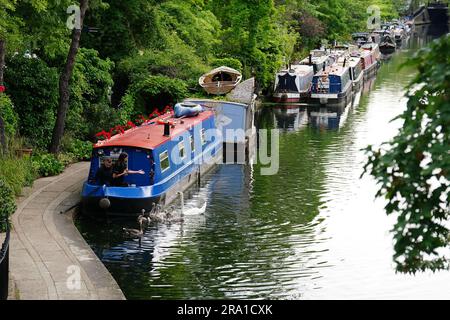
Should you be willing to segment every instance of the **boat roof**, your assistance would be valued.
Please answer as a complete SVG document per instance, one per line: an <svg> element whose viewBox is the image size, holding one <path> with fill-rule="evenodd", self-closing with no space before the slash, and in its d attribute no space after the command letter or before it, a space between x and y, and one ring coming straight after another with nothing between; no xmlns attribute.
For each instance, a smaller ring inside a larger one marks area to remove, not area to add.
<svg viewBox="0 0 450 320"><path fill-rule="evenodd" d="M241 73L238 71L232 68L224 66L222 66L212 70L207 73L206 73L201 77L203 78L223 72L224 73L228 73L237 75L241 76Z"/></svg>
<svg viewBox="0 0 450 320"><path fill-rule="evenodd" d="M312 66L306 65L299 65L295 64L290 66L290 69L285 69L281 70L278 74L292 73L295 74L302 76L302 75L306 75L313 72L314 68Z"/></svg>
<svg viewBox="0 0 450 320"><path fill-rule="evenodd" d="M359 56L356 57L352 56L345 56L347 57L342 57L338 60L338 64L342 66L345 59L346 65L346 66L355 67L361 62L361 60Z"/></svg>
<svg viewBox="0 0 450 320"><path fill-rule="evenodd" d="M321 70L315 75L321 77L319 76L335 75L340 76L344 74L348 69L348 66L344 67L340 66L342 65L335 64L334 65L326 67L324 72L323 70Z"/></svg>
<svg viewBox="0 0 450 320"><path fill-rule="evenodd" d="M126 131L122 134L118 134L107 140L100 141L94 145L94 149L108 147L133 147L147 149L151 150L166 142L171 140L174 137L188 130L192 127L215 115L213 111L206 110L194 117L178 118L173 117L170 113L159 117L152 119L138 127L133 128ZM174 123L175 127L170 129L170 136L164 136L164 125L158 123L158 119L163 121L167 120Z"/></svg>

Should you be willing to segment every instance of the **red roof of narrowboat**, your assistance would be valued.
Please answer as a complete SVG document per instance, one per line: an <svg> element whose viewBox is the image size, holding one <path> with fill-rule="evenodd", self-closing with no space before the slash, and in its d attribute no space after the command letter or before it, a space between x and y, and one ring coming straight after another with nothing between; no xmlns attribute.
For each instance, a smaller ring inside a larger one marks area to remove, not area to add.
<svg viewBox="0 0 450 320"><path fill-rule="evenodd" d="M107 140L100 141L94 145L94 148L113 147L134 147L148 149L153 149L162 144L170 140L174 137L186 131L214 115L214 111L204 111L195 117L181 118L176 118L170 115L163 115L153 119L142 125L128 130L121 134L116 135ZM170 136L164 136L164 125L159 123L158 120L167 120L175 125L175 127L170 129Z"/></svg>

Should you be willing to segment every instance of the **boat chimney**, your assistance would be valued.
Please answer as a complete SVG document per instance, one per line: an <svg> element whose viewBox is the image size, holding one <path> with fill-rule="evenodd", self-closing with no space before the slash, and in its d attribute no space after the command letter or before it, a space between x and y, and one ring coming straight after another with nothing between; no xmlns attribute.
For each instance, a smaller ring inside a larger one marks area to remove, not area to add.
<svg viewBox="0 0 450 320"><path fill-rule="evenodd" d="M312 54L310 54L309 57L309 64L312 65Z"/></svg>
<svg viewBox="0 0 450 320"><path fill-rule="evenodd" d="M167 122L165 122L164 125L164 136L170 136L170 124Z"/></svg>
<svg viewBox="0 0 450 320"><path fill-rule="evenodd" d="M346 65L347 58L345 58L343 63L343 67L347 66Z"/></svg>
<svg viewBox="0 0 450 320"><path fill-rule="evenodd" d="M323 65L323 71L325 71L326 67L325 62Z"/></svg>

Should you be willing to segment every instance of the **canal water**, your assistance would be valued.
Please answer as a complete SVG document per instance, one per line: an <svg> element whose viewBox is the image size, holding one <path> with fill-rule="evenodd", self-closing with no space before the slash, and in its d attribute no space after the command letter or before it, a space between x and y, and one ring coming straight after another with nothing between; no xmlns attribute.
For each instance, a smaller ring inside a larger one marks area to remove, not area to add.
<svg viewBox="0 0 450 320"><path fill-rule="evenodd" d="M259 128L280 128L280 166L278 174L271 176L261 176L259 165L222 165L205 177L202 184L190 190L186 206L200 206L207 200L207 211L201 215L186 216L184 223L150 226L141 241L124 239L121 230L124 226L136 227L135 223L115 220L99 221L84 218L77 222L79 230L119 284L128 299L341 299L450 298L450 272L424 273L413 275L397 274L392 263L393 248L391 232L394 217L386 217L383 200L375 200L376 186L370 175L360 178L366 158L362 150L369 144L379 144L392 138L403 123L391 120L406 108L405 87L416 72L409 68L398 69L413 50L402 50L382 65L376 78L366 83L361 93L357 94L349 106L330 110L311 107L264 105L255 118Z"/></svg>

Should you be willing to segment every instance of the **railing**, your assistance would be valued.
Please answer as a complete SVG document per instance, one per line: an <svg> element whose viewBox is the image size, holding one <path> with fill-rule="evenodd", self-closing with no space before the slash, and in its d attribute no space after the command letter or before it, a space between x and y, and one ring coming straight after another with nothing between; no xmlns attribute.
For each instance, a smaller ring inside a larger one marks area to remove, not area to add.
<svg viewBox="0 0 450 320"><path fill-rule="evenodd" d="M3 243L1 247L0 254L0 300L6 300L8 296L9 274L9 246L10 232L9 227L7 222L7 228L5 241Z"/></svg>

